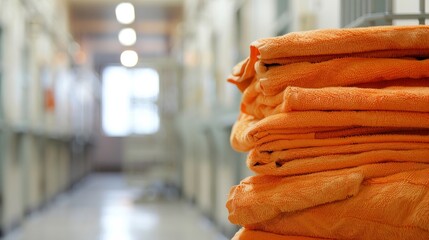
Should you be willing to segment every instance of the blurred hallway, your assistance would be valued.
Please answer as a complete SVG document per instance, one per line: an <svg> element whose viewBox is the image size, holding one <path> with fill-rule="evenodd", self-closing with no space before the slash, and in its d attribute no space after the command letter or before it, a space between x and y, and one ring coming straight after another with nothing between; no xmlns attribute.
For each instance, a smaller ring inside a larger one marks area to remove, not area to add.
<svg viewBox="0 0 429 240"><path fill-rule="evenodd" d="M4 240L94 240L138 240L142 239L161 240L173 239L182 240L197 240L201 239L214 240L226 240L215 229L210 221L201 217L197 210L188 204L174 198L145 198L145 193L138 188L130 187L122 174L107 174L93 174L80 183L75 190L61 195L50 205L45 209L29 217L22 227L11 232ZM147 199L147 201L140 200Z"/></svg>
<svg viewBox="0 0 429 240"><path fill-rule="evenodd" d="M232 150L230 143L230 133L239 113L242 94L234 85L226 81L234 66L249 54L249 44L257 39L313 29L353 27L367 25L404 25L422 22L429 24L429 0L175 0L0 0L0 236L8 240L130 240L144 239L213 240L230 239L237 231L237 226L230 223L225 205L231 188L252 173L246 165L246 154ZM372 18L387 13L398 14L409 19ZM168 190L157 197L159 187Z"/></svg>

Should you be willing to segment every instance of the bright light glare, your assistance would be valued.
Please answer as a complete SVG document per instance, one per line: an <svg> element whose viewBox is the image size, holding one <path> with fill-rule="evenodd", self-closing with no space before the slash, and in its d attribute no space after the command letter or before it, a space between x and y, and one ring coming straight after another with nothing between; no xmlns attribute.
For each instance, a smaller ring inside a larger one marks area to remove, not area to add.
<svg viewBox="0 0 429 240"><path fill-rule="evenodd" d="M127 69L122 67L109 67L104 70L103 75L102 91L103 95L102 102L103 100L103 128L108 136L127 136L130 132L129 119L130 113L130 105L129 94L131 87L131 80L128 75Z"/></svg>
<svg viewBox="0 0 429 240"><path fill-rule="evenodd" d="M104 132L109 136L127 136L133 134L153 134L159 131L160 125L160 119L158 109L156 102L159 94L159 74L155 69L147 68L133 68L131 69L123 67L107 67L103 72L102 97L102 124Z"/></svg>
<svg viewBox="0 0 429 240"><path fill-rule="evenodd" d="M159 76L157 71L151 68L142 68L140 69L135 69L135 75L138 80L134 82L133 91L133 96L139 98L144 98L153 100L157 100L159 93Z"/></svg>
<svg viewBox="0 0 429 240"><path fill-rule="evenodd" d="M117 6L115 10L117 21L123 24L129 24L135 21L135 14L134 7L131 3L125 2L117 5Z"/></svg>
<svg viewBox="0 0 429 240"><path fill-rule="evenodd" d="M138 62L138 55L135 51L131 50L126 50L121 54L120 58L121 64L126 67L134 67Z"/></svg>
<svg viewBox="0 0 429 240"><path fill-rule="evenodd" d="M130 204L123 204L117 196L109 203L102 205L100 219L101 217L101 232L99 240L131 240L135 239L136 231L141 232L149 232L160 228L161 224L158 214L147 211L134 208L134 206ZM130 197L126 197L126 201L134 201ZM110 198L108 194L106 198Z"/></svg>
<svg viewBox="0 0 429 240"><path fill-rule="evenodd" d="M152 103L148 103L143 105L139 108L136 108L133 112L133 119L134 133L139 134L152 134L156 133L159 129L160 125L160 121L157 106Z"/></svg>
<svg viewBox="0 0 429 240"><path fill-rule="evenodd" d="M130 28L125 28L120 31L118 35L119 42L123 45L128 46L134 45L136 42L136 33L134 29Z"/></svg>

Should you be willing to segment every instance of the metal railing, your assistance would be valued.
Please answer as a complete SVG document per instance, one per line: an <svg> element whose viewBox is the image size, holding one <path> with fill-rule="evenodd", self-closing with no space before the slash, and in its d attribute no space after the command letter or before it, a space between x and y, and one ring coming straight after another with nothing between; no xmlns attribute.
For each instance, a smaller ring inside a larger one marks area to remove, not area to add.
<svg viewBox="0 0 429 240"><path fill-rule="evenodd" d="M425 24L426 19L429 19L429 14L425 10L425 0L419 0L419 12L414 14L399 14L394 12L394 0L341 0L341 27L357 27L381 25L392 25L394 20L411 20L413 19L418 20L419 24Z"/></svg>

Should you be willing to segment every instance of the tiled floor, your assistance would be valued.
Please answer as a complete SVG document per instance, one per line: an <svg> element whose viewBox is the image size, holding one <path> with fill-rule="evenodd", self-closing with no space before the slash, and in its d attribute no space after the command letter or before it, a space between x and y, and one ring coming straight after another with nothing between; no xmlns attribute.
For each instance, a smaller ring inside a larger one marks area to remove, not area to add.
<svg viewBox="0 0 429 240"><path fill-rule="evenodd" d="M60 196L53 204L44 210L29 217L20 228L6 236L5 240L147 240L162 240L166 239L185 240L226 240L214 228L210 223L199 215L195 209L188 204L177 200L165 200L147 201L136 203L135 199L139 198L141 192L138 188L126 186L124 179L119 175L105 174L91 175L73 192Z"/></svg>

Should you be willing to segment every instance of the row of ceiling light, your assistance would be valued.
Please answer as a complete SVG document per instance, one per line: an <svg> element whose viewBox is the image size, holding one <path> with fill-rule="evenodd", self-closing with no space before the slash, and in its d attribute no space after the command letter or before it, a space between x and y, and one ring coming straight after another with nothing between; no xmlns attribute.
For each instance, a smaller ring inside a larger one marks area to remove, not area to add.
<svg viewBox="0 0 429 240"><path fill-rule="evenodd" d="M133 4L128 2L124 2L117 5L115 11L116 17L118 22L124 25L129 25L135 21L135 10ZM130 27L126 27L119 32L118 37L120 43L125 46L131 46L135 44L137 39L137 35L135 30ZM122 65L126 67L134 67L138 62L138 55L136 51L132 50L126 50L121 53L120 60Z"/></svg>

